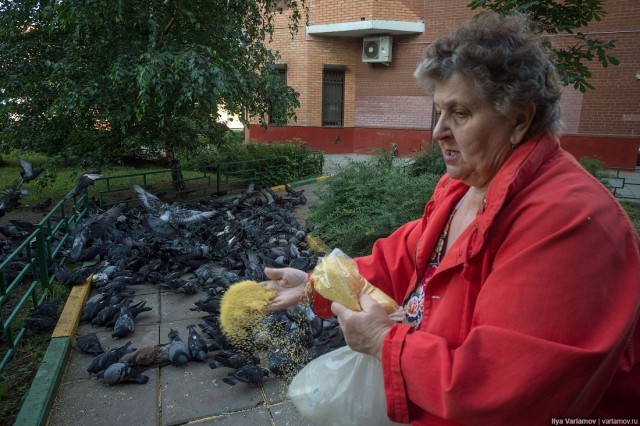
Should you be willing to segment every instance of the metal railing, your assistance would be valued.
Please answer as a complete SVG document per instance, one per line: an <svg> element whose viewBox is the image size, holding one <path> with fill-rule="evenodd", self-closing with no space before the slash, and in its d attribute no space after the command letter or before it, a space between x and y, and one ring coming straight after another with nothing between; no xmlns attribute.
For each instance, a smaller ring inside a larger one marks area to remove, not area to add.
<svg viewBox="0 0 640 426"><path fill-rule="evenodd" d="M286 156L277 156L266 158L233 162L221 163L205 167L204 171L215 175L216 193L237 191L246 187L248 183L253 182L268 186L287 183L284 180L300 180L321 174L324 166L324 152L311 152L306 154ZM286 175L290 179L283 179Z"/></svg>
<svg viewBox="0 0 640 426"><path fill-rule="evenodd" d="M220 163L203 167L201 173L171 183L171 169L165 169L139 173L118 175L98 178L94 184L97 191L97 202L100 207L108 207L116 203L134 201L131 187L133 183L137 183L155 194L166 193L176 201L192 201L209 197L213 194L232 193L243 190L251 182L269 186L286 183L284 180L300 180L321 174L324 166L324 154L320 152L312 152L304 154L287 156L277 156L266 158Z"/></svg>
<svg viewBox="0 0 640 426"><path fill-rule="evenodd" d="M56 258L64 246L70 235L70 224L83 218L88 212L88 195L86 191L81 197L74 199L69 211L65 211L65 200L61 200L35 227L34 231L23 240L0 264L0 357L0 375L24 338L26 331L23 322L31 310L36 307L46 299L52 282L55 278L54 267Z"/></svg>

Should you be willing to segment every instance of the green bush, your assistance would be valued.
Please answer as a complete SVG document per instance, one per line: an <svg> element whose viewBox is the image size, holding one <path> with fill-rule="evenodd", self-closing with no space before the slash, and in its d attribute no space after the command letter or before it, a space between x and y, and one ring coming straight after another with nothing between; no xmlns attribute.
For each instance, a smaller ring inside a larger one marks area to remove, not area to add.
<svg viewBox="0 0 640 426"><path fill-rule="evenodd" d="M421 217L425 205L431 196L440 176L429 173L411 177L401 166L392 165L388 153L363 162L350 162L330 180L318 195L318 202L310 208L309 223L328 246L339 248L350 256L358 256L370 253L373 244L377 239L387 236L404 223Z"/></svg>
<svg viewBox="0 0 640 426"><path fill-rule="evenodd" d="M408 166L407 173L411 176L417 176L425 174L437 175L440 176L446 174L446 165L443 159L441 151L438 149L425 151L417 155L412 163Z"/></svg>
<svg viewBox="0 0 640 426"><path fill-rule="evenodd" d="M318 160L318 154L310 156L311 152L304 144L297 140L293 141L265 143L250 141L245 143L237 134L229 134L224 144L217 146L202 146L198 153L184 160L184 169L215 171L218 165L229 165L223 168L223 173L229 173L241 180L253 180L252 176L258 176L257 183L268 186L292 182L306 177L315 176L322 173L321 164Z"/></svg>
<svg viewBox="0 0 640 426"><path fill-rule="evenodd" d="M585 170L602 182L604 183L603 179L607 177L606 168L606 163L596 158L584 156L586 157L580 157L579 162Z"/></svg>

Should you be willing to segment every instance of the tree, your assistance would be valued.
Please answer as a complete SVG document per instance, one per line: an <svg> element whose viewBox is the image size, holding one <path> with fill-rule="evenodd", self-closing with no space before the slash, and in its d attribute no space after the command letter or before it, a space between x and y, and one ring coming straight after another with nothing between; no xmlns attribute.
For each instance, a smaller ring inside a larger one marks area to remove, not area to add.
<svg viewBox="0 0 640 426"><path fill-rule="evenodd" d="M180 153L187 153L198 144L218 144L227 128L216 121L220 104L232 114L264 117L270 110L288 118L294 117L294 109L299 105L296 93L279 78L274 65L279 56L265 47L274 32L273 19L286 8L290 15L289 26L293 34L306 12L305 0L143 0L139 1L109 0L59 1L11 0L0 3L0 152L8 153L12 149L34 151L83 167L96 167L114 163L124 156L146 152L162 151L173 171L174 182L180 178Z"/></svg>
<svg viewBox="0 0 640 426"><path fill-rule="evenodd" d="M566 0L561 2L550 0L473 0L468 6L473 10L480 8L486 8L504 14L515 10L529 15L539 33L555 34L566 33L574 35L575 43L567 47L555 47L548 41L546 42L554 56L559 75L565 85L570 85L584 93L588 89L594 89L594 86L587 82L587 78L591 78L591 72L585 62L596 60L605 68L610 64L619 65L618 59L607 52L615 48L615 40L604 40L593 38L588 33L581 30L593 21L599 22L607 13L603 6L604 0Z"/></svg>

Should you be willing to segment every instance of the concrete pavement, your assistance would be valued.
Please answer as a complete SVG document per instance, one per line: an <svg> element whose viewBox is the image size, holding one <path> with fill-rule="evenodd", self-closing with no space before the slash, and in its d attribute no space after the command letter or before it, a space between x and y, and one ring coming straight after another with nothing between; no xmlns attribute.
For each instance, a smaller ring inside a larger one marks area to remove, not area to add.
<svg viewBox="0 0 640 426"><path fill-rule="evenodd" d="M131 384L110 386L88 374L86 370L93 357L82 353L73 347L59 380L59 385L46 422L49 426L84 425L101 426L210 424L223 425L278 425L300 426L309 424L285 397L289 379L269 377L259 387L241 383L232 386L222 381L231 370L226 368L210 369L208 363L192 362L182 367L169 366L151 368L143 373L149 377L149 382L143 385ZM188 337L186 326L200 322L205 313L190 310L202 295L183 295L149 284L131 286L136 292L132 299L134 303L144 300L152 310L141 314L136 318L136 328L130 339L118 340L111 339L111 331L103 328L94 328L89 324L79 324L77 335L96 332L105 351L132 341L131 347L141 348L167 342L170 328L177 329L184 340ZM323 182L349 160L345 158L330 160L324 165L328 175L295 186L297 190L304 189L308 204L296 207L293 213L300 224L304 225L309 209L316 199ZM308 243L316 250L324 249L320 241L312 240ZM66 329L73 343L76 333L72 325ZM87 297L77 302L76 316ZM276 186L276 192L285 190Z"/></svg>
<svg viewBox="0 0 640 426"><path fill-rule="evenodd" d="M211 369L207 363L192 362L183 367L167 366L160 368L151 368L143 373L149 377L149 382L143 385L131 384L110 386L90 375L85 371L93 358L73 348L60 382L47 424L51 426L65 425L124 426L201 424L232 425L305 425L310 424L301 417L291 402L285 399L289 379L269 377L258 387L242 383L230 385L222 381L232 370L227 368ZM185 342L188 335L186 326L200 323L205 313L190 310L203 294L189 295L179 294L150 284L130 286L135 292L133 303L144 300L152 310L141 314L136 318L136 331L129 336L133 347L139 348L168 342L168 332L172 328L178 331ZM103 328L94 328L89 324L79 324L77 335L96 332L105 351L124 344L130 339L116 340L111 338L111 331ZM304 189L310 205L316 199L315 190L320 188L323 178L295 188ZM308 205L294 210L294 214L302 226L308 213Z"/></svg>

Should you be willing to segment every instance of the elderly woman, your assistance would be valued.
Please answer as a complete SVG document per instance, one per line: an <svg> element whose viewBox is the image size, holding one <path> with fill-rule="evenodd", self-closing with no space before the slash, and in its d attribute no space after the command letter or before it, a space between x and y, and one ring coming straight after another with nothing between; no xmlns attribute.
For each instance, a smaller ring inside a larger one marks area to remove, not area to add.
<svg viewBox="0 0 640 426"><path fill-rule="evenodd" d="M320 315L337 315L350 348L381 358L389 418L397 422L434 425L455 422L479 425L549 424L551 417L638 417L640 408L640 254L638 236L627 216L607 189L594 179L558 144L560 87L554 66L545 49L522 15L501 16L487 12L431 44L414 75L432 95L439 120L433 131L446 163L447 174L440 180L420 219L404 225L387 238L376 241L371 255L355 259L361 275L405 307L407 322L394 324L374 300L361 294L362 311L356 312L313 294L314 308ZM287 268L266 270L271 285L279 291L270 309L275 310L298 302L305 297L306 274Z"/></svg>

